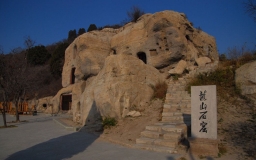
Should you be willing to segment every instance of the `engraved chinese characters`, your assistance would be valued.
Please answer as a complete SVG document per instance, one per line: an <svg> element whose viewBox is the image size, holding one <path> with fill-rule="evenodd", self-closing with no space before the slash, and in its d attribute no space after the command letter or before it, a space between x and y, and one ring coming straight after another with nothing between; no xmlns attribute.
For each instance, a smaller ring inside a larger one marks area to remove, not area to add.
<svg viewBox="0 0 256 160"><path fill-rule="evenodd" d="M216 90L216 86L214 85L211 85L207 86L192 86L191 89L191 120L192 118L191 131L192 137L197 138L202 138L217 139L217 111Z"/></svg>
<svg viewBox="0 0 256 160"><path fill-rule="evenodd" d="M203 121L203 119L206 119L207 118L206 114L207 112L206 107L207 109L207 105L203 102L207 100L206 97L206 89L204 92L200 91L199 98L201 102L202 100L202 104L200 104L200 115L199 120L202 120L202 121L201 122L200 124L201 128L199 131L200 132L206 132L207 134L207 129L206 127L207 123Z"/></svg>

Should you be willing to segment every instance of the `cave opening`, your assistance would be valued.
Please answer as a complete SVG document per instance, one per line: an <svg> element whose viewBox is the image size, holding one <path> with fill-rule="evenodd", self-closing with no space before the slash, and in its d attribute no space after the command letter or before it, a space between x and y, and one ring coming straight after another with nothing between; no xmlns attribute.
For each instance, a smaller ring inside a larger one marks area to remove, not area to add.
<svg viewBox="0 0 256 160"><path fill-rule="evenodd" d="M138 52L137 55L137 57L141 60L146 64L147 64L147 57L145 53L143 52Z"/></svg>

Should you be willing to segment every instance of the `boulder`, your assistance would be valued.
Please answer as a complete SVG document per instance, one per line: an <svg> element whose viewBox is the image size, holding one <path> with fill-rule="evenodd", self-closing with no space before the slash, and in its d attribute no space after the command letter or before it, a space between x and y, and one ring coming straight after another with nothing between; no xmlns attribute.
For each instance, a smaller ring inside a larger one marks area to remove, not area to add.
<svg viewBox="0 0 256 160"><path fill-rule="evenodd" d="M141 116L141 113L137 111L130 111L126 116L136 117Z"/></svg>
<svg viewBox="0 0 256 160"><path fill-rule="evenodd" d="M144 64L141 60L131 55L120 54L109 56L106 60L104 66L97 76L87 85L82 95L80 100L82 108L81 107L82 125L87 124L95 121L97 117L96 115L100 114L103 118L108 117L114 117L119 119L125 117L129 113L132 106L136 106L138 109L142 109L148 106L153 95L153 91L152 86L154 86L158 83L164 83L164 79L162 75L153 67L149 65Z"/></svg>
<svg viewBox="0 0 256 160"><path fill-rule="evenodd" d="M240 87L242 94L255 94L256 92L256 61L252 61L254 62L247 63L242 66L236 70L236 78L235 76L236 85Z"/></svg>
<svg viewBox="0 0 256 160"><path fill-rule="evenodd" d="M185 70L187 66L187 62L183 60L180 60L174 69L172 69L168 72L171 74L182 74L184 70Z"/></svg>
<svg viewBox="0 0 256 160"><path fill-rule="evenodd" d="M198 66L201 67L205 66L206 64L211 63L211 59L207 57L202 57L198 58L195 60Z"/></svg>

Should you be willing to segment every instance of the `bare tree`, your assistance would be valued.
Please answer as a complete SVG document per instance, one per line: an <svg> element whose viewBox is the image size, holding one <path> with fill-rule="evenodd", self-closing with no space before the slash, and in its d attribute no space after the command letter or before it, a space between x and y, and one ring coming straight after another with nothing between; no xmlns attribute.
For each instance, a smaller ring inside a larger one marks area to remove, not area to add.
<svg viewBox="0 0 256 160"><path fill-rule="evenodd" d="M31 36L27 36L26 38L25 36L24 44L26 48L27 49L28 49L32 48L35 44L36 42L29 37Z"/></svg>
<svg viewBox="0 0 256 160"><path fill-rule="evenodd" d="M26 98L26 91L30 84L29 78L30 78L29 72L27 72L27 65L24 52L16 53L21 50L17 49L17 48L12 50L10 54L4 55L0 58L4 61L2 64L1 69L2 67L1 74L0 84L1 88L2 92L3 92L4 102L8 102L12 101L14 103L16 112L16 121L20 121L19 117L18 108L19 103Z"/></svg>
<svg viewBox="0 0 256 160"><path fill-rule="evenodd" d="M7 104L6 101L7 103L5 96L6 98L5 93L3 89L2 83L0 83L0 94L2 95L2 99L0 99L3 103L2 102L2 107L4 108L0 109L3 117L4 127L7 127L6 118L6 113L5 115L6 111ZM3 78L4 66L5 65L4 62L4 56L3 51L1 48L0 55L0 82L1 82Z"/></svg>
<svg viewBox="0 0 256 160"><path fill-rule="evenodd" d="M248 1L244 2L244 5L247 13L254 18L255 22L256 20L256 0L246 0Z"/></svg>
<svg viewBox="0 0 256 160"><path fill-rule="evenodd" d="M141 16L146 13L143 12L145 11L142 11L139 7L135 6L132 6L130 10L131 11L127 11L127 15L130 21L132 22L136 22L140 16Z"/></svg>

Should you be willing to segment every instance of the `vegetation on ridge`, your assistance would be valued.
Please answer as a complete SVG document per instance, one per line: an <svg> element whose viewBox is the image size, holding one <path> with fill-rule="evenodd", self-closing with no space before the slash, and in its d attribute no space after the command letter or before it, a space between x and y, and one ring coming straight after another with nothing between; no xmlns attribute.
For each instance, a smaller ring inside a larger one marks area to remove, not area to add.
<svg viewBox="0 0 256 160"><path fill-rule="evenodd" d="M235 85L235 72L237 68L246 63L256 60L256 52L250 51L244 51L243 48L240 52L236 47L232 49L229 49L228 56L229 54L230 59L226 59L223 55L219 55L221 56L219 67L214 71L209 73L202 73L198 75L188 83L186 88L190 93L191 91L191 86L210 85L216 85L218 94L219 95L224 98L226 98L230 96L238 96L242 98L244 98L245 97L241 95L240 86Z"/></svg>

